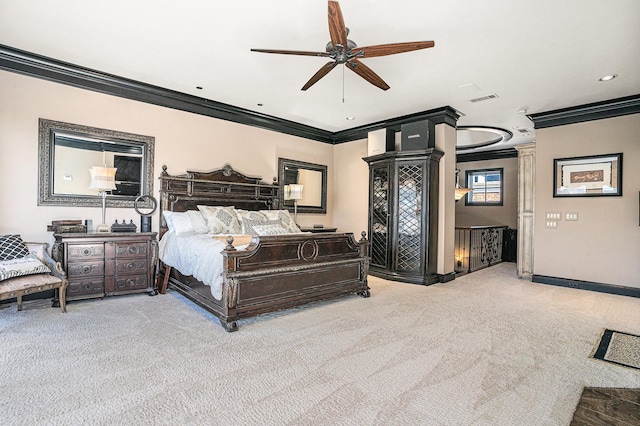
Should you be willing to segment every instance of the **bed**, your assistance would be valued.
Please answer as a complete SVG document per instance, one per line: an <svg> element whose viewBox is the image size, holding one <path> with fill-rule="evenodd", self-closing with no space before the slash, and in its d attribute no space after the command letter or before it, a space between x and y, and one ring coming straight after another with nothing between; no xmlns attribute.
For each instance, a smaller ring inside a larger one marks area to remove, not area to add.
<svg viewBox="0 0 640 426"><path fill-rule="evenodd" d="M280 210L280 188L276 181L267 183L258 178L244 175L226 164L223 168L209 172L188 172L181 175L170 175L164 165L160 178L160 258L158 280L159 293L164 293L168 286L219 318L221 324L227 332L237 331L238 320L323 300L357 294L365 298L370 296L367 278L369 263L369 244L363 231L358 241L352 233L316 233L300 232L286 210ZM240 228L229 227L228 212L235 213ZM185 261L177 260L178 255L187 257ZM266 217L264 223L252 219Z"/></svg>

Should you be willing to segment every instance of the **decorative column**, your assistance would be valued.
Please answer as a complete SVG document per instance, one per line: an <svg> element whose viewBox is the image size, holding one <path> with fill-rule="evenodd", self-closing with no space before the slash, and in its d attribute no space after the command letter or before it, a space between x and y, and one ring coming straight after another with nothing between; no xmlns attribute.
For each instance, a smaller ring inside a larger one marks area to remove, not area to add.
<svg viewBox="0 0 640 426"><path fill-rule="evenodd" d="M534 272L534 218L535 196L535 143L530 143L516 146L518 153L518 239L517 262L517 272L519 277L531 280Z"/></svg>

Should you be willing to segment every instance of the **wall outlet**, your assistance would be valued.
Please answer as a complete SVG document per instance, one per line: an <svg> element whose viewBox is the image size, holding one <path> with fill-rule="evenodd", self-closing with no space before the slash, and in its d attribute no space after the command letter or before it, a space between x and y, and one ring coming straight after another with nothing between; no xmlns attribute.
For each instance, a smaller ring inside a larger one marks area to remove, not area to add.
<svg viewBox="0 0 640 426"><path fill-rule="evenodd" d="M565 215L565 220L568 221L578 221L578 212L566 212Z"/></svg>
<svg viewBox="0 0 640 426"><path fill-rule="evenodd" d="M546 212L545 215L545 219L548 221L558 221L562 220L562 216L561 212Z"/></svg>
<svg viewBox="0 0 640 426"><path fill-rule="evenodd" d="M558 221L548 220L544 223L546 223L546 228L551 229L557 229L558 227Z"/></svg>

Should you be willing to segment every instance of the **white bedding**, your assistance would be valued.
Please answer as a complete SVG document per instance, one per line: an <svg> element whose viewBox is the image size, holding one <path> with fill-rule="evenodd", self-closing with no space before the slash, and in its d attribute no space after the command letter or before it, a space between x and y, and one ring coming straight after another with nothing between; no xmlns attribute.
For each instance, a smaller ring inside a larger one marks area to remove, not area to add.
<svg viewBox="0 0 640 426"><path fill-rule="evenodd" d="M202 234L194 233L178 235L173 231L167 231L159 242L159 258L163 263L179 270L183 275L192 276L210 287L212 296L219 301L222 297L222 285L223 279L221 275L223 271L222 252L226 244L214 238L209 234ZM235 247L239 250L244 249L247 245Z"/></svg>

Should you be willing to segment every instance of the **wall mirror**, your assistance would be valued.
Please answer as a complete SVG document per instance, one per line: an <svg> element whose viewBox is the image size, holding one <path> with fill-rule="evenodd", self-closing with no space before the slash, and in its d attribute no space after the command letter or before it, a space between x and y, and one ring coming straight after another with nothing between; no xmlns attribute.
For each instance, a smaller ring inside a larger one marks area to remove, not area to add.
<svg viewBox="0 0 640 426"><path fill-rule="evenodd" d="M327 192L327 166L287 159L278 158L279 182L282 189L280 203L284 208L294 211L294 200L286 199L284 186L294 184L302 185L302 191L301 198L297 200L297 213L319 213L326 214Z"/></svg>
<svg viewBox="0 0 640 426"><path fill-rule="evenodd" d="M90 127L44 119L39 119L39 194L38 205L53 205L98 207L102 206L102 197L96 191L89 189L91 179L89 169L93 166L116 167L116 189L106 193L106 207L124 207L133 208L135 199L141 195L153 195L153 179L154 137L146 136Z"/></svg>

